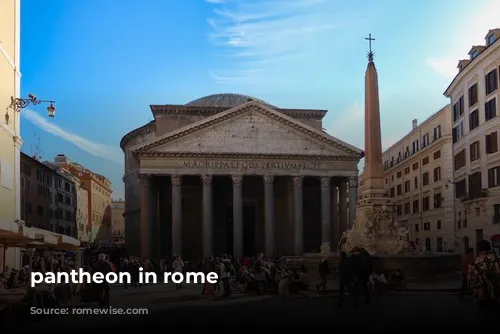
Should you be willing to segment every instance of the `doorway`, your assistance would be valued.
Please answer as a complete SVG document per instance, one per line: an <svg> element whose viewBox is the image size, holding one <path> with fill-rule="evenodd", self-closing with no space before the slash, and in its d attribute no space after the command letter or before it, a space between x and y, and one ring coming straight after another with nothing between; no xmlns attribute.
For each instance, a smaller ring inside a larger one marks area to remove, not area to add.
<svg viewBox="0 0 500 334"><path fill-rule="evenodd" d="M255 219L256 215L254 206L243 206L242 218L243 222L243 256L251 256L255 255L255 244L256 242L255 237L256 233L255 228ZM233 239L233 207L226 207L226 221L225 228L226 234L226 249L228 254L234 254Z"/></svg>

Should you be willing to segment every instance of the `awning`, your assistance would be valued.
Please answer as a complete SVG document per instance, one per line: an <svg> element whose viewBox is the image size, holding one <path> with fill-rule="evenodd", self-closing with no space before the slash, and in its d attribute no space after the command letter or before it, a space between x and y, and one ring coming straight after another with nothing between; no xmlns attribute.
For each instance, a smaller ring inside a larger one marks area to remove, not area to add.
<svg viewBox="0 0 500 334"><path fill-rule="evenodd" d="M57 250L78 250L80 246L80 241L76 239L69 236L37 228L32 228L38 236L43 236L44 241L46 244L50 242L50 247L51 247Z"/></svg>
<svg viewBox="0 0 500 334"><path fill-rule="evenodd" d="M29 228L16 222L8 224L3 224L0 228L0 244L12 247L23 247L28 243L36 240L36 236L34 232Z"/></svg>

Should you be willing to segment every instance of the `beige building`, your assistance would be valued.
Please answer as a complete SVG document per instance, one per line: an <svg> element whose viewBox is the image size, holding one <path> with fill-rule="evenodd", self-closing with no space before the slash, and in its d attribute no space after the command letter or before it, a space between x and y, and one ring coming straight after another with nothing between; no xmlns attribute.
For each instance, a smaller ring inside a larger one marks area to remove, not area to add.
<svg viewBox="0 0 500 334"><path fill-rule="evenodd" d="M112 202L111 208L112 230L112 242L121 242L125 241L125 219L123 215L125 211L125 203L122 199Z"/></svg>
<svg viewBox="0 0 500 334"><path fill-rule="evenodd" d="M77 163L73 162L63 154L59 154L55 159L55 164L65 168L78 177L83 187L88 190L87 205L88 207L87 226L89 242L108 243L111 241L111 204L112 200L111 195L112 194L111 183L107 178L101 175L87 169L83 166Z"/></svg>
<svg viewBox="0 0 500 334"><path fill-rule="evenodd" d="M428 251L445 251L454 248L456 242L453 209L454 202L452 182L453 176L452 156L451 115L451 110L449 104L419 125L414 119L411 132L383 153L385 175L384 186L388 195L395 200L399 223L408 227L410 231L410 239L414 241L418 238Z"/></svg>
<svg viewBox="0 0 500 334"><path fill-rule="evenodd" d="M469 247L476 248L476 243L484 239L489 239L496 234L500 234L500 160L499 137L500 128L499 103L500 39L500 29L489 30L486 36L485 45L473 46L470 50L468 59L460 60L458 66L459 72L445 92L445 96L451 99L452 111L451 119L453 126L452 133L453 137L454 173L453 182L455 190L456 213L456 228L462 247Z"/></svg>
<svg viewBox="0 0 500 334"><path fill-rule="evenodd" d="M78 238L81 242L85 242L87 243L91 241L91 235L89 227L89 204L88 200L89 196L89 191L79 179L79 178L75 176L76 180L75 181L76 186L77 204L76 218L77 232Z"/></svg>
<svg viewBox="0 0 500 334"><path fill-rule="evenodd" d="M125 196L126 244L131 253L151 257L156 253L167 254L181 254L187 258L197 258L214 254L252 255L262 251L271 256L275 254L301 254L314 250L318 251L322 242L336 244L342 232L347 229L347 191L352 199L357 197L357 165L363 154L361 150L327 134L322 128L322 120L327 111L278 108L263 101L239 94L217 94L195 100L185 105L151 105L154 120L124 136L121 142L126 161L124 178ZM355 214L355 207L351 207L350 213Z"/></svg>
<svg viewBox="0 0 500 334"><path fill-rule="evenodd" d="M20 152L22 145L22 141L20 133L20 114L10 107L11 98L20 97L20 0L1 0L0 6L0 112L0 226L7 226L21 219L20 159ZM5 263L10 267L18 268L20 264L20 250L16 248L7 249ZM3 249L0 249L0 262L3 262Z"/></svg>

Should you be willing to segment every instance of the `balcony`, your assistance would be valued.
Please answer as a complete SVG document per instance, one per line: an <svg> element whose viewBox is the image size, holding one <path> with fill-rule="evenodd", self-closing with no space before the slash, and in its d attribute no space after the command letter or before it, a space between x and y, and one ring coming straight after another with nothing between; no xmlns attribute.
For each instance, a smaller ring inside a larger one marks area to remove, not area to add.
<svg viewBox="0 0 500 334"><path fill-rule="evenodd" d="M469 193L465 196L460 197L460 202L465 203L472 203L478 201L484 200L484 199L488 198L488 189L481 189L481 191L474 193Z"/></svg>

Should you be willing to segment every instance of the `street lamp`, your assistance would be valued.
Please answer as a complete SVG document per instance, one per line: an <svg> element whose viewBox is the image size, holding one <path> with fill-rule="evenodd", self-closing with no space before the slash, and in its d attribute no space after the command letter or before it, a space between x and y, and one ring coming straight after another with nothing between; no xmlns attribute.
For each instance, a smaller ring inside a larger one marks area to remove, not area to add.
<svg viewBox="0 0 500 334"><path fill-rule="evenodd" d="M55 117L56 109L54 106L55 101L45 100L38 100L35 95L31 94L28 94L28 98L16 98L12 96L11 97L11 102L8 108L6 109L12 109L17 112L19 112L26 107L31 104L36 105L43 103L49 103L51 104L47 107L48 117L52 118Z"/></svg>

